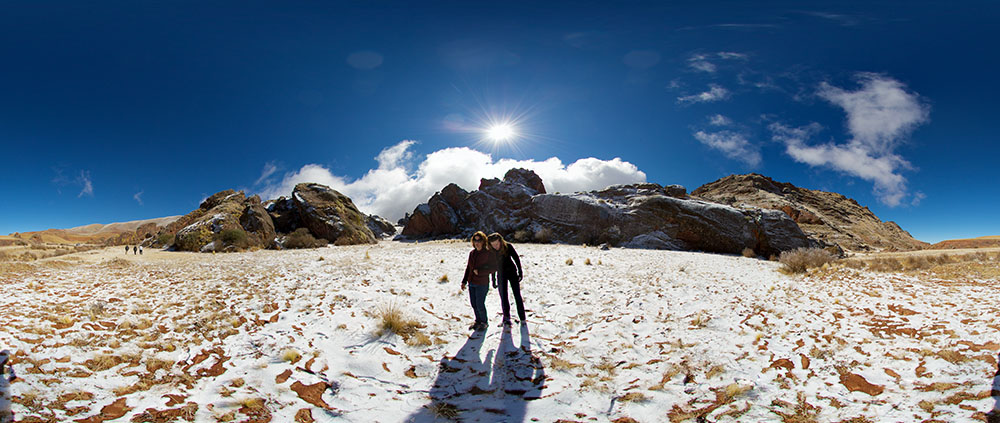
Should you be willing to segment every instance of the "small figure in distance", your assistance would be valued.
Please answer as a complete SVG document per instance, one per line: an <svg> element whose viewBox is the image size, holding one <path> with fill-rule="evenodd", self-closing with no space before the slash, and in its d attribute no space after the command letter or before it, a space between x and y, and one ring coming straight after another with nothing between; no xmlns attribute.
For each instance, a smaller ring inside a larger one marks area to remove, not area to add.
<svg viewBox="0 0 1000 423"><path fill-rule="evenodd" d="M125 250L126 256L130 249L130 246L126 245L125 248Z"/></svg>
<svg viewBox="0 0 1000 423"><path fill-rule="evenodd" d="M138 248L139 248L139 255L142 255L143 253L143 246L140 245Z"/></svg>
<svg viewBox="0 0 1000 423"><path fill-rule="evenodd" d="M475 321L470 329L477 331L486 330L488 322L485 300L489 290L490 275L496 270L495 255L488 248L485 233L479 231L472 236L471 241L474 248L469 254L467 265L461 284L461 290L465 289L468 282L469 288L470 300L475 316Z"/></svg>
<svg viewBox="0 0 1000 423"><path fill-rule="evenodd" d="M511 326L510 305L508 297L508 287L512 291L514 298L519 320L522 325L526 324L525 313L520 288L520 283L523 277L523 269L519 257L512 244L508 243L499 233L493 233L488 236L489 246L496 254L498 272L497 277L498 287L503 315L501 326L507 327Z"/></svg>
<svg viewBox="0 0 1000 423"><path fill-rule="evenodd" d="M137 255L138 246L137 248L137 246L133 246L133 254L136 255Z"/></svg>

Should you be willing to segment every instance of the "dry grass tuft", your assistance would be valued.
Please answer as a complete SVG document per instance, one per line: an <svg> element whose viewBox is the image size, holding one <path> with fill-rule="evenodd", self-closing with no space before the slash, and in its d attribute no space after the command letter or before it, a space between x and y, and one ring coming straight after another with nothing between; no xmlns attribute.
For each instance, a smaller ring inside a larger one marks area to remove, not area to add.
<svg viewBox="0 0 1000 423"><path fill-rule="evenodd" d="M446 283L449 282L449 279L447 274L443 274L438 280L438 282L442 283Z"/></svg>
<svg viewBox="0 0 1000 423"><path fill-rule="evenodd" d="M452 421L457 420L460 415L460 411L458 407L452 404L445 402L438 402L436 401L428 406L432 414L441 419Z"/></svg>
<svg viewBox="0 0 1000 423"><path fill-rule="evenodd" d="M573 265L574 262L572 258L570 258L565 261L566 265Z"/></svg>
<svg viewBox="0 0 1000 423"><path fill-rule="evenodd" d="M752 248L747 247L742 250L742 256L748 258L755 258L756 254Z"/></svg>
<svg viewBox="0 0 1000 423"><path fill-rule="evenodd" d="M803 273L812 268L816 268L832 262L836 259L833 254L823 249L817 248L799 248L794 250L785 251L780 254L779 261L784 265L781 270L787 273Z"/></svg>
<svg viewBox="0 0 1000 423"><path fill-rule="evenodd" d="M426 327L415 320L408 319L404 316L401 307L395 303L388 303L377 308L375 315L379 320L375 335L380 337L386 334L391 333L401 336L405 341L409 341L409 339L419 333L419 329Z"/></svg>
<svg viewBox="0 0 1000 423"><path fill-rule="evenodd" d="M592 263L590 259L589 258L585 259L585 260L584 264L590 266L588 265L592 265Z"/></svg>
<svg viewBox="0 0 1000 423"><path fill-rule="evenodd" d="M624 403L631 403L646 402L650 400L651 398L644 394L639 392L631 392L618 397L617 400Z"/></svg>
<svg viewBox="0 0 1000 423"><path fill-rule="evenodd" d="M567 371L574 368L581 367L581 365L569 362L569 361L556 356L549 356L549 363L548 368L555 370L562 370Z"/></svg>
<svg viewBox="0 0 1000 423"><path fill-rule="evenodd" d="M288 362L293 364L299 361L302 357L300 352L293 348L286 348L282 353L280 357L281 361Z"/></svg>

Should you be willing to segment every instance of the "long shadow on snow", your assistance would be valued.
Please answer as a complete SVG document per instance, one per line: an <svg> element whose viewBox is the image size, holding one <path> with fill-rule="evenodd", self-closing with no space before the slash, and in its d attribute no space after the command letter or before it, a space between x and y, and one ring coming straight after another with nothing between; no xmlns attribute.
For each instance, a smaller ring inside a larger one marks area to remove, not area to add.
<svg viewBox="0 0 1000 423"><path fill-rule="evenodd" d="M987 423L1000 423L1000 364L999 364L992 383L991 394L992 397L995 402L992 410L987 415ZM1000 354L998 354L998 363L1000 363Z"/></svg>
<svg viewBox="0 0 1000 423"><path fill-rule="evenodd" d="M14 416L11 410L12 403L12 399L10 391L10 385L16 378L12 365L8 364L9 354L9 350L4 350L0 352L0 423L9 423L14 421ZM9 372L4 369L9 367Z"/></svg>
<svg viewBox="0 0 1000 423"><path fill-rule="evenodd" d="M444 358L440 361L438 376L429 392L431 402L405 421L412 423L450 421L473 422L524 422L526 415L527 401L540 398L544 388L545 374L541 361L531 353L530 335L526 326L520 326L521 343L519 347L514 345L511 330L505 329L502 333L499 347L494 351L489 351L484 360L479 358L485 335L481 333L471 335L453 359Z"/></svg>

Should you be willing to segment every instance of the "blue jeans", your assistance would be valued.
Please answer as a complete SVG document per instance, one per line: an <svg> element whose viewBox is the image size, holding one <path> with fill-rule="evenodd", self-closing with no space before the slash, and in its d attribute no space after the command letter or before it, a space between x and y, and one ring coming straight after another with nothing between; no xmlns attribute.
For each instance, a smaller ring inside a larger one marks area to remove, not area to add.
<svg viewBox="0 0 1000 423"><path fill-rule="evenodd" d="M516 275L512 275L514 278L509 279L505 276L501 278L498 284L499 294L501 298L501 306L503 314L503 318L505 322L510 322L510 305L508 297L508 287L509 285L509 290L513 295L518 314L520 321L525 321L525 313L519 285Z"/></svg>
<svg viewBox="0 0 1000 423"><path fill-rule="evenodd" d="M489 285L478 285L469 283L468 287L469 289L470 300L475 316L475 322L487 323L487 312L485 304L485 300L489 290Z"/></svg>

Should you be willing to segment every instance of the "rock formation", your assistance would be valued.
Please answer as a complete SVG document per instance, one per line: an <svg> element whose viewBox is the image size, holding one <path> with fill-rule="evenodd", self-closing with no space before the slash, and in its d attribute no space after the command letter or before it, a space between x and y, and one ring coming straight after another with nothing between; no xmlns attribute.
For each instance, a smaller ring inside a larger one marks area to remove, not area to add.
<svg viewBox="0 0 1000 423"><path fill-rule="evenodd" d="M685 188L674 185L666 187L651 183L615 186L599 191L571 194L546 194L540 178L529 170L513 169L506 174L503 180L483 179L478 190L468 192L451 183L424 204L419 205L408 218L401 235L413 239L466 236L477 230L500 233L515 241L559 242L596 245L606 243L615 246L663 249L690 250L738 254L745 248L751 248L759 254L768 255L795 248L815 245L784 212L769 210L743 210L719 204L687 198Z"/></svg>
<svg viewBox="0 0 1000 423"><path fill-rule="evenodd" d="M749 207L779 210L794 220L807 235L828 244L836 245L845 250L857 251L878 250L913 250L925 248L927 244L917 240L893 222L883 222L867 208L840 194L796 187L789 183L782 183L758 174L732 175L704 185L691 193L693 197L741 208Z"/></svg>
<svg viewBox="0 0 1000 423"><path fill-rule="evenodd" d="M367 243L374 243L376 239L366 222L366 216L357 209L350 198L326 186L313 183L300 183L294 189L292 195L292 201L298 213L300 226L308 229L315 237L325 239L336 245L349 245Z"/></svg>

